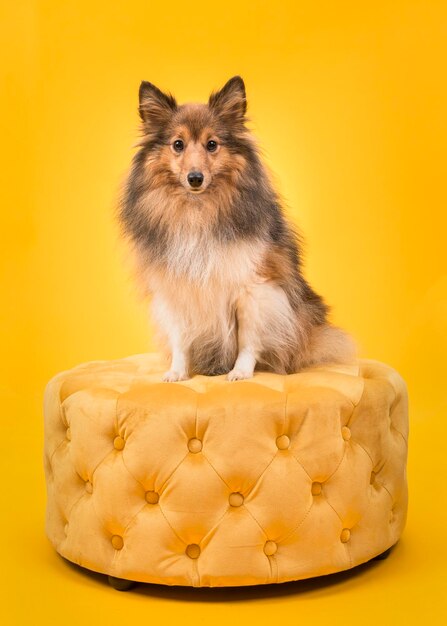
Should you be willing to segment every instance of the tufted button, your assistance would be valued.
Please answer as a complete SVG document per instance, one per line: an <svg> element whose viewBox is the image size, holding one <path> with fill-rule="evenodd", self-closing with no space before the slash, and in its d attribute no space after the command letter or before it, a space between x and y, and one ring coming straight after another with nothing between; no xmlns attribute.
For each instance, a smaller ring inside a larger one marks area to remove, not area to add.
<svg viewBox="0 0 447 626"><path fill-rule="evenodd" d="M85 484L85 488L87 492L91 494L93 491L93 486L91 482L90 481L86 481Z"/></svg>
<svg viewBox="0 0 447 626"><path fill-rule="evenodd" d="M66 431L66 437L68 441L71 441L71 429L68 427Z"/></svg>
<svg viewBox="0 0 447 626"><path fill-rule="evenodd" d="M371 485L374 484L376 477L376 473L373 471L372 470L370 477L370 483Z"/></svg>
<svg viewBox="0 0 447 626"><path fill-rule="evenodd" d="M199 556L201 552L200 546L197 544L189 544L186 548L185 552L188 557L192 559L197 559Z"/></svg>
<svg viewBox="0 0 447 626"><path fill-rule="evenodd" d="M276 553L277 549L277 544L271 540L267 540L264 546L264 552L267 556L271 556Z"/></svg>
<svg viewBox="0 0 447 626"><path fill-rule="evenodd" d="M114 535L113 537L112 535L111 541L112 545L115 550L120 550L123 548L124 544L123 538L122 537L118 535Z"/></svg>
<svg viewBox="0 0 447 626"><path fill-rule="evenodd" d="M114 446L116 450L123 450L125 443L124 439L120 436L116 436L114 440Z"/></svg>
<svg viewBox="0 0 447 626"><path fill-rule="evenodd" d="M392 523L394 521L395 517L395 506L394 504L390 512L389 517L389 523Z"/></svg>
<svg viewBox="0 0 447 626"><path fill-rule="evenodd" d="M351 432L349 428L345 426L344 426L341 431L343 439L346 441L349 441L351 437Z"/></svg>
<svg viewBox="0 0 447 626"><path fill-rule="evenodd" d="M322 490L322 484L319 482L313 482L312 484L311 491L312 495L316 496L321 494Z"/></svg>
<svg viewBox="0 0 447 626"><path fill-rule="evenodd" d="M288 448L290 444L290 438L286 435L280 435L276 440L276 444L278 448L278 449L283 450L288 449Z"/></svg>
<svg viewBox="0 0 447 626"><path fill-rule="evenodd" d="M344 528L341 533L340 538L340 539L342 543L346 543L350 540L351 534L350 530L348 528Z"/></svg>
<svg viewBox="0 0 447 626"><path fill-rule="evenodd" d="M154 504L158 503L159 499L159 495L157 492L153 491L147 491L145 495L145 498L148 504Z"/></svg>
<svg viewBox="0 0 447 626"><path fill-rule="evenodd" d="M68 535L69 528L69 524L67 522L64 527L64 531L65 535Z"/></svg>
<svg viewBox="0 0 447 626"><path fill-rule="evenodd" d="M191 438L188 442L188 448L190 452L195 454L196 453L200 452L202 449L202 442L200 439L196 438ZM193 545L197 545L195 544L190 544Z"/></svg>
<svg viewBox="0 0 447 626"><path fill-rule="evenodd" d="M229 504L233 507L237 507L241 506L244 502L244 497L241 493L237 492L234 492L230 494L229 499Z"/></svg>

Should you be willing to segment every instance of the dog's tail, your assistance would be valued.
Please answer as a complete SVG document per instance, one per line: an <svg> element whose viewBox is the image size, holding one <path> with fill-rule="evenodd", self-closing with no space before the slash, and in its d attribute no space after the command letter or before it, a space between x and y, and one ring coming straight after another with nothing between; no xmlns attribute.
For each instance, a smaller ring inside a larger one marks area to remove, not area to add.
<svg viewBox="0 0 447 626"><path fill-rule="evenodd" d="M305 365L317 365L325 363L350 363L354 362L357 356L357 347L355 341L348 333L337 327L328 324L324 324L313 327L311 332L309 346L308 361Z"/></svg>

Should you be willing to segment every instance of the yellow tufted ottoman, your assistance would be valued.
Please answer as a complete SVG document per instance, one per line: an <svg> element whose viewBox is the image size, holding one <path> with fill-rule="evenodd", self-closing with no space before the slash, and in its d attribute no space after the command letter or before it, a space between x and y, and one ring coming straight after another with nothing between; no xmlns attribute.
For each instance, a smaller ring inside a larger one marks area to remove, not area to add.
<svg viewBox="0 0 447 626"><path fill-rule="evenodd" d="M363 360L352 366L324 366L288 376L257 372L252 380L228 383L224 376L197 376L185 382L161 383L165 363L158 354L144 354L118 360L87 363L57 375L47 386L45 398L45 466L47 486L47 535L59 554L90 570L108 574L119 588L119 579L176 585L223 586L276 583L343 571L380 555L397 542L405 523L407 504L406 467L408 425L406 387L397 372L379 362Z"/></svg>

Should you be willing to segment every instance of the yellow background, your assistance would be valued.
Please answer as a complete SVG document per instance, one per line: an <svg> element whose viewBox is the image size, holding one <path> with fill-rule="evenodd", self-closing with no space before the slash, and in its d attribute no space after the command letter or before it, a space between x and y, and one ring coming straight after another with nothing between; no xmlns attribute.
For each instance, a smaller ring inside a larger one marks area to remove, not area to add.
<svg viewBox="0 0 447 626"><path fill-rule="evenodd" d="M445 482L447 303L446 241L447 159L447 4L435 1L317 2L287 1L227 2L130 0L124 1L19 1L1 3L1 245L2 265L1 314L2 478L2 616L8 624L69 624L178 623L251 624L283 619L295 623L397 624L410 621L440 624L445 616L446 543ZM82 361L119 357L152 349L145 307L136 297L112 213L137 135L137 90L142 78L173 92L180 101L205 101L210 91L238 72L246 81L251 122L288 205L288 215L301 227L306 239L306 277L333 307L333 320L354 333L363 355L385 361L400 371L410 387L411 429L409 466L410 506L406 533L390 559L350 575L280 587L228 592L145 588L129 594L114 592L98 577L87 576L58 558L43 536L45 493L42 466L42 391L49 377Z"/></svg>

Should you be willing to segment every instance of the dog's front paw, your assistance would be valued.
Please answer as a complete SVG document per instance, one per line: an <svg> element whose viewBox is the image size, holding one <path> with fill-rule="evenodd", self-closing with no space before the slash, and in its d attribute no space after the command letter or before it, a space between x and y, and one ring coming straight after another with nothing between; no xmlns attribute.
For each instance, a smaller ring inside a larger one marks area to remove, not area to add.
<svg viewBox="0 0 447 626"><path fill-rule="evenodd" d="M228 381L234 381L247 379L252 377L254 372L250 371L246 371L239 369L235 368L228 373L227 378Z"/></svg>
<svg viewBox="0 0 447 626"><path fill-rule="evenodd" d="M183 380L187 380L189 378L187 373L185 372L179 372L171 370L166 372L163 376L162 380L165 382L174 382Z"/></svg>

